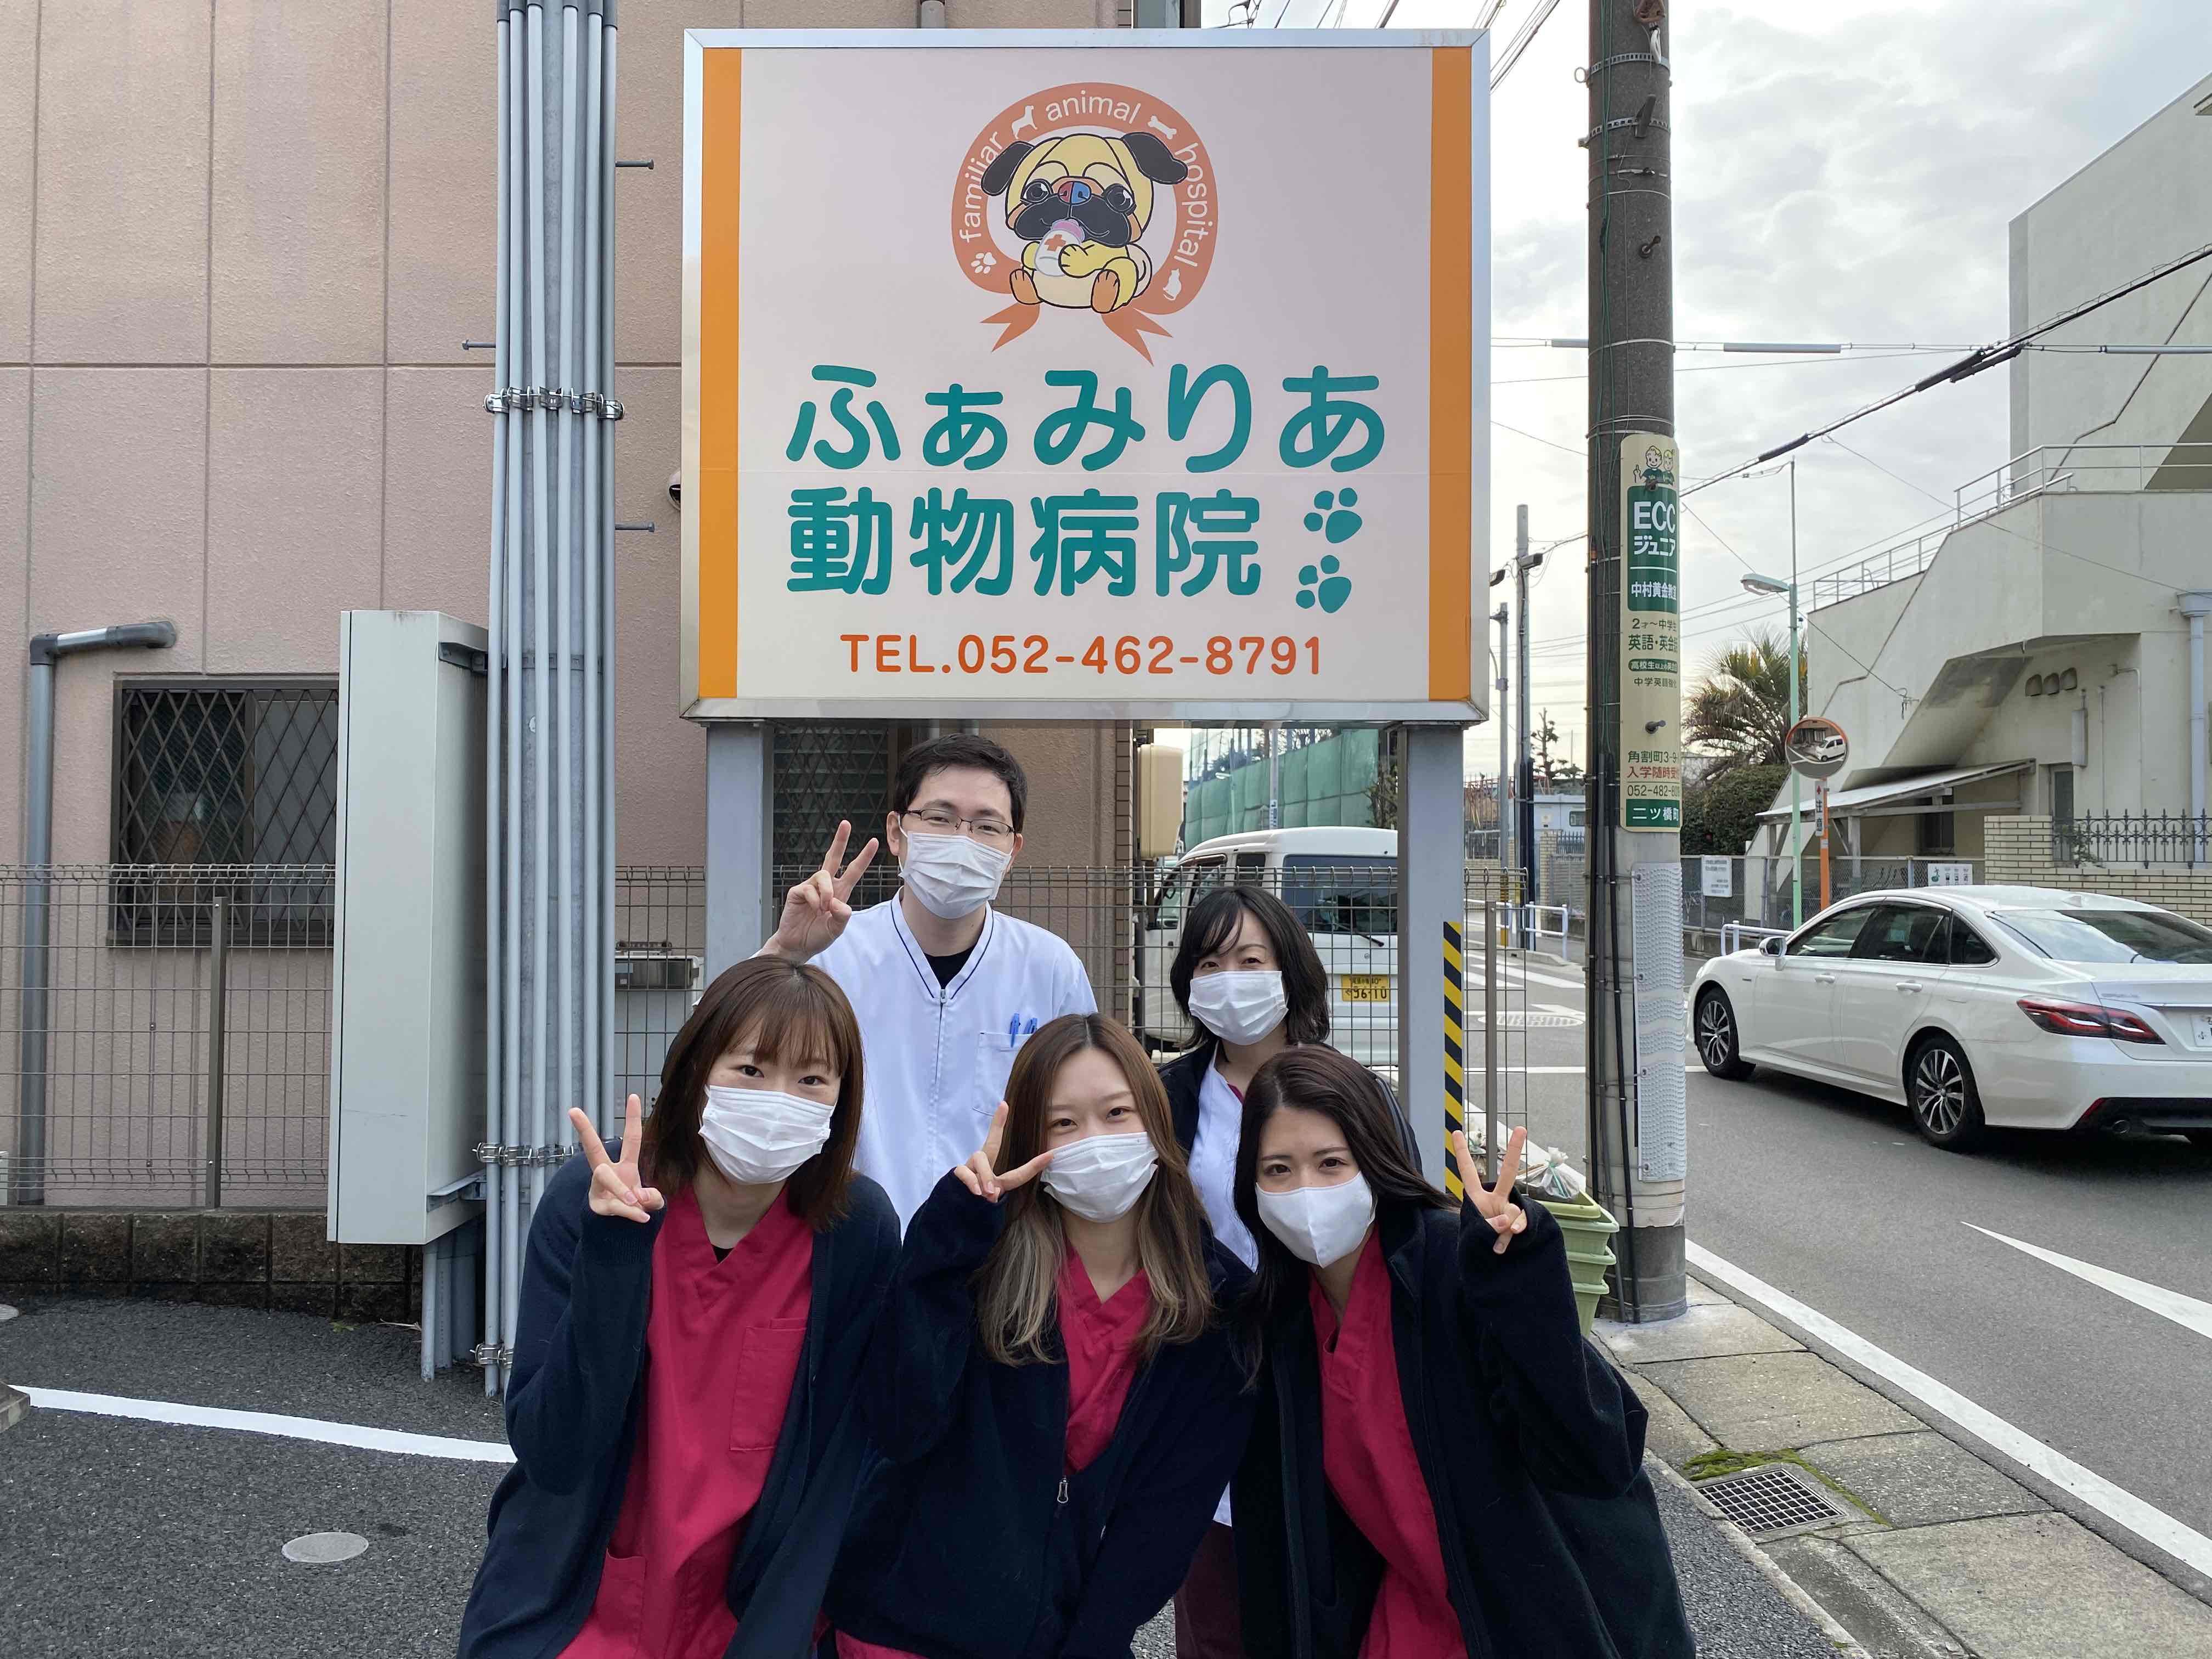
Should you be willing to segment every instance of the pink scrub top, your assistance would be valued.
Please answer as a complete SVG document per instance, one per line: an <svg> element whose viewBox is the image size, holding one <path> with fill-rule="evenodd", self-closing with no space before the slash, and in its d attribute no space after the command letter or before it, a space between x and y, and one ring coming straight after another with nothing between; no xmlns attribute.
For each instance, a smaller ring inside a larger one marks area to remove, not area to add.
<svg viewBox="0 0 2212 1659"><path fill-rule="evenodd" d="M623 1497L592 1609L581 1632L562 1651L564 1659L719 1659L738 1627L724 1594L729 1570L767 1476L801 1356L811 1301L812 1233L782 1196L719 1262L693 1193L688 1188L672 1200L653 1250L643 1406Z"/></svg>
<svg viewBox="0 0 2212 1659"><path fill-rule="evenodd" d="M1361 1659L1462 1659L1465 1651L1461 1627L1450 1603L1435 1514L1408 1428L1393 1340L1389 1282L1378 1235L1371 1230L1358 1261L1341 1325L1316 1274L1309 1279L1322 1379L1323 1464L1328 1486L1346 1514L1383 1559L1384 1572L1361 1651Z"/></svg>

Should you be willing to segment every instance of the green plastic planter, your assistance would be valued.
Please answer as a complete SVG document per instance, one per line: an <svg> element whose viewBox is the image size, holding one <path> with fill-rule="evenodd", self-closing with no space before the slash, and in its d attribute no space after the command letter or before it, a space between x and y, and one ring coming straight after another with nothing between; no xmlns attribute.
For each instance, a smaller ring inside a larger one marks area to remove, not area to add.
<svg viewBox="0 0 2212 1659"><path fill-rule="evenodd" d="M1607 1272L1616 1262L1608 1241L1618 1230L1618 1223L1604 1207L1588 1199L1577 1201L1540 1197L1536 1198L1551 1213L1565 1236L1571 1281L1575 1289L1581 1328L1586 1336L1592 1330L1599 1300L1607 1291Z"/></svg>

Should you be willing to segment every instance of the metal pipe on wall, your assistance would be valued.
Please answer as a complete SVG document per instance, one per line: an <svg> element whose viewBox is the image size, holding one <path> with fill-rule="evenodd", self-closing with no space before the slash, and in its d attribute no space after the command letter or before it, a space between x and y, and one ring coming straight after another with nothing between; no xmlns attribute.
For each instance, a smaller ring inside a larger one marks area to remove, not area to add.
<svg viewBox="0 0 2212 1659"><path fill-rule="evenodd" d="M495 1146L502 1139L500 1119L505 1074L503 1035L507 1006L502 903L504 747L507 732L501 715L507 676L505 593L508 568L507 556L507 432L511 419L503 393L508 383L510 339L508 299L514 250L509 233L512 82L508 21L503 9L497 20L498 59L497 208L494 346L495 386L486 406L494 416L492 525L489 561L485 830L485 1146ZM501 1340L500 1240L504 1196L499 1165L488 1165L484 1182L483 1324L488 1342L495 1346ZM499 1367L483 1367L486 1394L499 1391Z"/></svg>
<svg viewBox="0 0 2212 1659"><path fill-rule="evenodd" d="M555 880L548 885L552 916L563 919L576 915L579 890L576 876L579 805L574 751L577 554L577 346L580 331L578 240L580 192L577 169L580 15L574 0L562 6L562 120L559 157L560 325L556 544L556 620L552 640L540 640L541 653L551 651L557 677L552 732L554 793L558 812ZM560 933L554 988L557 999L556 1089L545 1091L548 1146L567 1142L568 1109L575 1104L575 1069L579 1036L574 1004L579 990L576 933L564 927ZM545 727L541 720L541 764Z"/></svg>
<svg viewBox="0 0 2212 1659"><path fill-rule="evenodd" d="M50 891L54 753L54 665L63 656L108 648L167 648L174 646L177 633L170 622L156 621L33 636L30 642L26 708L27 792L24 861L33 871L25 895L19 1013L19 1079L16 1139L9 1170L10 1201L21 1205L43 1205L48 1155L46 1085L48 1054Z"/></svg>
<svg viewBox="0 0 2212 1659"><path fill-rule="evenodd" d="M502 1149L520 1144L523 1031L521 921L522 909L523 561L526 528L524 497L524 424L511 406L507 423L509 465L507 574L505 599L508 646L506 708L506 744L504 931L507 943L502 989L507 1000L505 1071L499 1142ZM505 302L511 322L511 369L525 362L527 268L539 258L526 238L526 191L520 176L529 151L526 128L530 109L524 56L527 44L521 5L510 4L509 44L513 80L510 233L515 249ZM518 1334L520 1255L525 1231L521 1170L503 1152L495 1175L502 1188L503 1237L499 1250L501 1316L495 1345L511 1355Z"/></svg>
<svg viewBox="0 0 2212 1659"><path fill-rule="evenodd" d="M611 1071L614 1055L612 957L617 945L615 872L616 854L614 759L617 589L615 574L615 435L612 418L620 408L615 404L601 428L602 556L599 570L602 637L600 693L599 855L602 955L597 971L604 975L600 1007L602 1064ZM611 402L615 398L615 216L617 76L619 34L614 0L606 0L603 39L601 127L603 213L599 246L602 268L601 378L603 392ZM605 1108L611 1114L619 1104L609 1098ZM602 1096L607 1094L603 1077L598 1085Z"/></svg>
<svg viewBox="0 0 2212 1659"><path fill-rule="evenodd" d="M605 178L602 110L603 17L595 1L586 21L584 76L583 261L580 366L588 418L581 422L581 881L577 908L583 924L580 1023L583 1050L584 1109L605 1134L609 1126L608 1091L600 1085L602 1046L601 1000L608 993L601 947L599 797L601 598L597 575L603 545L600 520L601 452L606 433L600 368L601 238Z"/></svg>
<svg viewBox="0 0 2212 1659"><path fill-rule="evenodd" d="M552 1027L547 993L554 914L549 901L551 798L545 743L552 696L549 465L547 285L544 270L546 161L543 4L528 6L530 114L525 128L529 144L527 186L532 274L528 296L532 387L531 438L532 477L531 643L534 665L529 716L522 729L532 797L531 859L527 878L532 973L529 1001L532 1027L523 1145L529 1148L525 1202L532 1211L544 1183L537 1150L549 1145L545 1107Z"/></svg>

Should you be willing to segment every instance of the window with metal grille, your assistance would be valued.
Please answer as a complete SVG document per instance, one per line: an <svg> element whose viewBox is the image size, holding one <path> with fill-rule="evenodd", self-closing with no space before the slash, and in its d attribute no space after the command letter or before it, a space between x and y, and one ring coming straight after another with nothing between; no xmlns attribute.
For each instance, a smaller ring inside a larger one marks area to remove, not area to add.
<svg viewBox="0 0 2212 1659"><path fill-rule="evenodd" d="M128 683L117 687L112 796L112 860L118 866L197 867L210 874L188 879L117 878L113 931L141 942L185 944L207 938L216 895L225 897L234 939L271 945L327 944L334 891L330 869L336 858L338 692L332 680Z"/></svg>

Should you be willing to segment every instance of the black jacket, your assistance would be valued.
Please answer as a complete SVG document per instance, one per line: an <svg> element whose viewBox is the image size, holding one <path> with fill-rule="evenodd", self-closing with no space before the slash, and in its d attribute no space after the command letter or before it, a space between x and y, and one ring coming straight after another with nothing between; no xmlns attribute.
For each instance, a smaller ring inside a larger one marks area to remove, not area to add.
<svg viewBox="0 0 2212 1659"><path fill-rule="evenodd" d="M1179 1587L1243 1446L1254 1406L1244 1369L1225 1328L1161 1350L1135 1377L1109 1447L1078 1474L1063 1479L1069 1381L1066 1364L994 1364L981 1347L971 1285L1002 1228L1005 1212L947 1176L912 1218L868 1364L867 1411L883 1457L857 1511L829 1605L837 1627L862 1639L939 1659L1127 1659L1133 1633ZM1233 1304L1246 1280L1243 1268L1208 1237L1206 1249L1218 1306Z"/></svg>
<svg viewBox="0 0 2212 1659"><path fill-rule="evenodd" d="M556 1174L531 1224L506 1411L507 1435L517 1461L490 1501L486 1550L463 1615L460 1659L550 1659L580 1631L596 1599L605 1549L621 1508L641 1407L652 1257L663 1216L643 1224L590 1212L588 1164L576 1156ZM899 1225L888 1198L873 1181L854 1177L848 1217L813 1238L811 1296L801 1363L763 1487L731 1566L725 1595L741 1626L727 1650L728 1659L793 1659L811 1652L815 1621L866 1461L866 1440L854 1395L866 1347L897 1257Z"/></svg>
<svg viewBox="0 0 2212 1659"><path fill-rule="evenodd" d="M1523 1200L1529 1224L1503 1255L1493 1253L1494 1233L1470 1206L1455 1212L1386 1200L1378 1214L1391 1291L1394 1346L1411 1436L1437 1520L1448 1582L1470 1659L1690 1659L1694 1650L1642 1456L1646 1413L1623 1378L1580 1334L1560 1229L1542 1206ZM1319 1370L1308 1297L1300 1292L1275 1311L1267 1328L1255 1425L1235 1486L1236 1537L1247 1650L1283 1659L1357 1659L1382 1572L1381 1559L1328 1492L1323 1468Z"/></svg>
<svg viewBox="0 0 2212 1659"><path fill-rule="evenodd" d="M1193 1149L1199 1126L1200 1091L1206 1072L1214 1066L1219 1040L1201 1028L1198 1042L1185 1053L1160 1065L1159 1074L1171 1109L1176 1137L1187 1155ZM1415 1169L1422 1166L1421 1150L1402 1106L1386 1081L1382 1085L1395 1110L1401 1143Z"/></svg>

